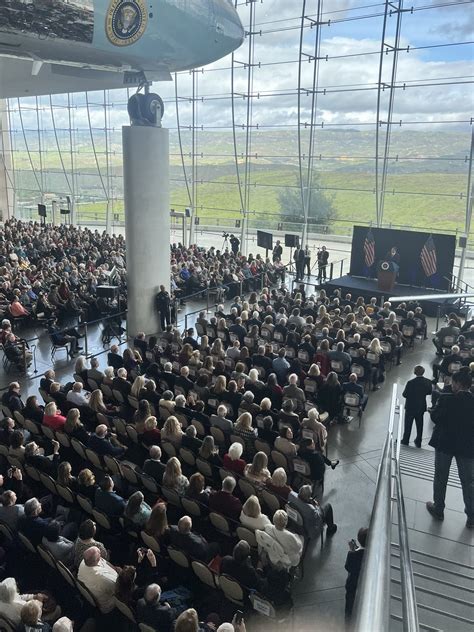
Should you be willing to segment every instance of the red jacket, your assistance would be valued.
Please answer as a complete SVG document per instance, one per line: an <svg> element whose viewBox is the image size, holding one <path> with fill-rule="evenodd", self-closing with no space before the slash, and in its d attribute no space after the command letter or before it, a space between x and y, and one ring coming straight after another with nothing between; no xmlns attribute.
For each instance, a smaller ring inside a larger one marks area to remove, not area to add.
<svg viewBox="0 0 474 632"><path fill-rule="evenodd" d="M43 424L48 427L56 431L58 430L62 431L67 418L59 414L55 415L44 415L43 420Z"/></svg>

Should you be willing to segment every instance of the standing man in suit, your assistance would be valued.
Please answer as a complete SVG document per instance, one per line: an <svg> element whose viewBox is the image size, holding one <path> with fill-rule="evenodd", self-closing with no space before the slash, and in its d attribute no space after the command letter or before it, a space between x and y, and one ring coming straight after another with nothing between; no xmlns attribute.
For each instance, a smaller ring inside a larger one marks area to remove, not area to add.
<svg viewBox="0 0 474 632"><path fill-rule="evenodd" d="M327 251L326 246L323 245L321 249L318 249L317 257L318 269L318 279L321 283L322 279L326 280L326 270L328 262L329 256L329 251Z"/></svg>
<svg viewBox="0 0 474 632"><path fill-rule="evenodd" d="M306 273L309 277L311 273L311 253L308 245L306 245L304 253L305 254L304 263L304 269L306 269Z"/></svg>
<svg viewBox="0 0 474 632"><path fill-rule="evenodd" d="M161 330L164 331L166 326L171 324L170 300L170 296L166 289L164 285L160 285L160 290L156 296L156 306L159 312L160 318Z"/></svg>
<svg viewBox="0 0 474 632"><path fill-rule="evenodd" d="M436 520L443 521L444 515L446 490L452 459L456 459L458 473L462 488L467 518L466 528L472 529L474 525L474 396L471 392L472 378L468 367L464 367L452 376L452 394L444 394L439 397L436 405L431 412L431 417L435 427L429 445L435 449L435 466L433 488L433 500L426 503L427 510Z"/></svg>
<svg viewBox="0 0 474 632"><path fill-rule="evenodd" d="M346 620L351 617L356 594L357 586L365 550L368 533L368 528L360 528L357 537L359 547L353 538L349 543L349 551L346 558L345 569L348 573L345 587L346 589L345 614Z"/></svg>
<svg viewBox="0 0 474 632"><path fill-rule="evenodd" d="M277 240L275 247L273 249L272 253L273 263L282 261L281 260L281 259L283 251L280 240Z"/></svg>
<svg viewBox="0 0 474 632"><path fill-rule="evenodd" d="M304 267L305 255L304 251L298 244L295 250L293 256L295 263L296 269L296 273L295 280L302 280L304 275Z"/></svg>
<svg viewBox="0 0 474 632"><path fill-rule="evenodd" d="M425 370L423 366L417 365L414 369L415 378L408 381L403 392L403 396L406 400L404 424L404 433L401 443L408 446L413 423L415 421L417 431L415 441L416 447L420 448L423 434L423 419L426 408L426 397L432 393L432 385L430 380L424 377Z"/></svg>

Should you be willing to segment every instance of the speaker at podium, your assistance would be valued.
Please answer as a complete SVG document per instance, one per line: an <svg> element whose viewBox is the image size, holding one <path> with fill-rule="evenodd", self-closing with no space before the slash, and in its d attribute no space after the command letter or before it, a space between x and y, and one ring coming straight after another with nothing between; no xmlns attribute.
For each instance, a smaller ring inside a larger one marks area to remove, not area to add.
<svg viewBox="0 0 474 632"><path fill-rule="evenodd" d="M387 292L392 290L395 284L398 270L398 266L391 261L383 260L379 262L377 269L378 289L382 291Z"/></svg>

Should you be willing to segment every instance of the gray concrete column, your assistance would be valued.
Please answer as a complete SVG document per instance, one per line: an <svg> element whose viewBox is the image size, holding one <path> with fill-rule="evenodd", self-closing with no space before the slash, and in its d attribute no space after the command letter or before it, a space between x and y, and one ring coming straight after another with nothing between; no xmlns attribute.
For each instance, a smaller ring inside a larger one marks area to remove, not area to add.
<svg viewBox="0 0 474 632"><path fill-rule="evenodd" d="M170 213L169 190L169 133L167 129L157 127L123 126L123 158L127 272L128 300L128 333L132 336L141 331L150 334L157 333L159 329L154 300L160 284L164 285L169 291L170 275Z"/></svg>

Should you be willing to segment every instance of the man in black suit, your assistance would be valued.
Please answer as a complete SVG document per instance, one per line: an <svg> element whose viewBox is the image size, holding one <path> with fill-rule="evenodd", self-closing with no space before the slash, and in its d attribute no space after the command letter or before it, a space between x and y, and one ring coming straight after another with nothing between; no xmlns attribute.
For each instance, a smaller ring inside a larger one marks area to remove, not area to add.
<svg viewBox="0 0 474 632"><path fill-rule="evenodd" d="M294 253L293 257L295 262L296 267L296 271L295 280L303 280L304 274L305 253L303 249L297 246Z"/></svg>
<svg viewBox="0 0 474 632"><path fill-rule="evenodd" d="M426 408L426 397L432 393L432 385L430 380L424 377L425 368L418 364L414 369L415 378L407 382L403 394L406 400L404 426L404 433L401 443L408 446L413 423L415 421L417 431L414 443L420 449L423 432L423 419Z"/></svg>
<svg viewBox="0 0 474 632"><path fill-rule="evenodd" d="M177 617L178 613L175 608L171 607L167 602L160 602L161 592L161 587L157 584L151 584L145 589L144 597L138 600L137 605L137 618L139 623L143 623L161 632L171 632L174 628L174 622Z"/></svg>
<svg viewBox="0 0 474 632"><path fill-rule="evenodd" d="M59 456L59 450L60 446L59 442L52 440L53 454L49 456L45 456L44 449L39 447L37 443L34 441L29 442L25 447L25 460L27 464L31 465L42 472L51 476L56 477L60 457Z"/></svg>
<svg viewBox="0 0 474 632"><path fill-rule="evenodd" d="M456 459L458 473L462 488L467 518L466 527L471 530L474 525L474 487L473 483L474 461L474 396L470 390L472 386L472 378L468 367L464 367L452 376L452 394L441 395L431 413L431 417L435 427L429 445L435 449L435 467L433 487L433 502L427 502L426 507L429 513L437 520L443 520L445 503L446 490L452 459Z"/></svg>
<svg viewBox="0 0 474 632"><path fill-rule="evenodd" d="M113 390L117 390L121 393L125 400L127 399L131 391L131 385L129 381L128 383L127 376L127 370L123 367L118 369L117 373L117 377L113 378L112 386Z"/></svg>
<svg viewBox="0 0 474 632"><path fill-rule="evenodd" d="M100 487L96 490L95 499L95 504L96 508L105 513L109 518L117 518L122 516L126 505L126 501L114 491L114 482L110 476L105 476Z"/></svg>
<svg viewBox="0 0 474 632"><path fill-rule="evenodd" d="M202 440L197 438L197 431L195 426L189 425L186 429L185 433L182 438L181 447L188 449L195 455L197 455L202 445Z"/></svg>
<svg viewBox="0 0 474 632"><path fill-rule="evenodd" d="M343 394L348 393L353 393L359 395L359 400L361 404L362 410L364 410L368 401L368 397L365 393L362 385L358 384L358 379L356 373L351 373L349 376L349 381L342 384L342 388Z"/></svg>
<svg viewBox="0 0 474 632"><path fill-rule="evenodd" d="M250 546L246 541L240 540L234 547L232 556L228 555L222 558L220 572L228 575L247 588L262 591L265 585L265 580L252 565L250 554Z"/></svg>
<svg viewBox="0 0 474 632"><path fill-rule="evenodd" d="M229 327L229 333L231 333L235 334L238 338L241 345L242 347L244 344L244 337L246 336L247 332L247 331L243 325L242 326L242 321L240 317L237 317L234 324Z"/></svg>
<svg viewBox="0 0 474 632"><path fill-rule="evenodd" d="M107 359L108 365L113 367L115 371L123 367L123 359L119 352L119 349L117 345L112 345L108 354Z"/></svg>
<svg viewBox="0 0 474 632"><path fill-rule="evenodd" d="M318 281L326 280L326 271L329 257L329 253L326 248L326 246L322 246L322 248L318 250L317 254L318 272Z"/></svg>
<svg viewBox="0 0 474 632"><path fill-rule="evenodd" d="M143 472L149 476L151 476L154 480L160 484L162 480L165 469L165 464L161 462L161 457L162 453L159 446L154 445L149 448L149 457L151 458L145 460L143 467Z"/></svg>
<svg viewBox="0 0 474 632"><path fill-rule="evenodd" d="M183 516L178 522L177 526L172 525L170 528L169 537L171 544L182 550L192 558L208 563L219 553L219 545L216 543L208 543L205 538L198 534L192 532L192 519L188 516Z"/></svg>
<svg viewBox="0 0 474 632"><path fill-rule="evenodd" d="M170 296L166 289L164 285L160 285L160 290L156 296L156 307L159 312L160 318L161 330L164 331L166 326L169 326L171 323L171 314L170 307L171 301Z"/></svg>
<svg viewBox="0 0 474 632"><path fill-rule="evenodd" d="M183 389L186 395L194 388L194 383L189 377L189 366L182 366L180 370L180 375L176 377L174 386Z"/></svg>
<svg viewBox="0 0 474 632"><path fill-rule="evenodd" d="M368 532L368 528L361 528L358 532L357 538L359 545L352 539L349 543L349 551L346 558L345 568L348 573L345 587L346 589L345 616L348 620L351 616L355 599L358 581L364 555Z"/></svg>

